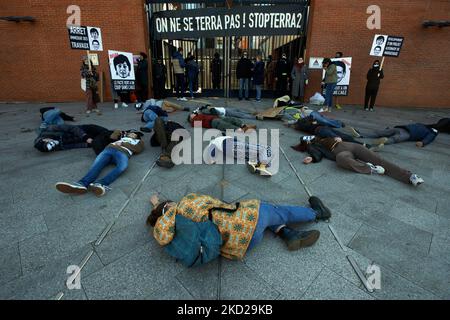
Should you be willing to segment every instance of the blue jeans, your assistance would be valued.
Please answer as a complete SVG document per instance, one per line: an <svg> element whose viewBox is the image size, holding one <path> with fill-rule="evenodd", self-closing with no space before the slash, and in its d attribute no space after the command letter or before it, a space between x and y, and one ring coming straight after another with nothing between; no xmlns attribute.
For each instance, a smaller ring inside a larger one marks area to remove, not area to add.
<svg viewBox="0 0 450 320"><path fill-rule="evenodd" d="M119 150L112 147L106 147L96 158L93 164L86 175L78 182L86 187L88 187L90 183L96 182L106 186L108 186L112 183L127 169L128 165L128 156L123 152ZM116 164L115 168L110 172L103 178L96 181L97 178L105 167L110 164Z"/></svg>
<svg viewBox="0 0 450 320"><path fill-rule="evenodd" d="M144 111L143 118L146 123L145 127L149 129L153 129L155 122L158 117L156 113L153 111L149 109L148 109ZM165 117L160 117L165 121L163 122L167 122L168 118L164 116Z"/></svg>
<svg viewBox="0 0 450 320"><path fill-rule="evenodd" d="M316 121L320 124L326 126L337 128L341 128L345 126L343 122L339 120L336 120L327 118L316 111L314 111L309 115Z"/></svg>
<svg viewBox="0 0 450 320"><path fill-rule="evenodd" d="M257 101L261 100L262 85L255 85L256 89L256 100L259 100Z"/></svg>
<svg viewBox="0 0 450 320"><path fill-rule="evenodd" d="M235 109L231 109L227 108L226 111L226 115L227 117L231 117L245 119L255 119L256 117L256 116L244 111L239 110Z"/></svg>
<svg viewBox="0 0 450 320"><path fill-rule="evenodd" d="M64 124L64 120L60 117L61 112L60 110L55 108L47 111L43 114L43 120L40 126L40 129L46 129L48 126L53 125L60 125Z"/></svg>
<svg viewBox="0 0 450 320"><path fill-rule="evenodd" d="M267 228L274 232L282 225L290 223L308 222L316 220L316 213L313 209L299 206L279 205L274 205L263 202L260 203L259 216L256 228L248 248L248 251L261 242L263 238L264 232Z"/></svg>
<svg viewBox="0 0 450 320"><path fill-rule="evenodd" d="M325 89L325 103L324 103L326 106L331 108L332 107L333 97L334 90L337 84L335 83L327 83Z"/></svg>
<svg viewBox="0 0 450 320"><path fill-rule="evenodd" d="M243 92L245 88L245 98L248 99L249 97L249 78L243 78L239 79L239 98L242 99L243 97Z"/></svg>

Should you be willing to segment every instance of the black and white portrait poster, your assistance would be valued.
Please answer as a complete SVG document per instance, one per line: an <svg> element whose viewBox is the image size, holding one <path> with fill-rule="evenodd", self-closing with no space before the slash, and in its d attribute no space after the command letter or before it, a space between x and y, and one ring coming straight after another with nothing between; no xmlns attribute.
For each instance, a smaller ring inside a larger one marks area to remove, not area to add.
<svg viewBox="0 0 450 320"><path fill-rule="evenodd" d="M133 55L132 53L108 50L111 78L113 85L115 91L130 91L135 89L135 76L133 62Z"/></svg>
<svg viewBox="0 0 450 320"><path fill-rule="evenodd" d="M89 42L91 51L103 51L101 29L96 27L87 27Z"/></svg>
<svg viewBox="0 0 450 320"><path fill-rule="evenodd" d="M334 96L347 96L349 90L351 71L352 61L352 57L345 57L341 58L335 58L331 59L332 63L335 64L337 73L337 84L334 91ZM325 71L323 71L323 79L325 76Z"/></svg>
<svg viewBox="0 0 450 320"><path fill-rule="evenodd" d="M373 56L378 57L382 57L384 53L385 47L387 43L388 35L378 35L378 34L374 36L373 43L370 51L370 55Z"/></svg>

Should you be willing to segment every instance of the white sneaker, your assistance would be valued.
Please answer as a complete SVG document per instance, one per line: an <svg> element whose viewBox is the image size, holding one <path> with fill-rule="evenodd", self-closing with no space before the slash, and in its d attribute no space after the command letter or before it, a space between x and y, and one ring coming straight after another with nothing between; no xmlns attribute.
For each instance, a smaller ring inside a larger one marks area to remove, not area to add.
<svg viewBox="0 0 450 320"><path fill-rule="evenodd" d="M128 106L129 105L123 102L122 105L123 108L127 108Z"/></svg>
<svg viewBox="0 0 450 320"><path fill-rule="evenodd" d="M373 174L378 174L383 175L385 173L385 169L381 166L376 166L371 163L367 163L368 166L370 167L372 175Z"/></svg>
<svg viewBox="0 0 450 320"><path fill-rule="evenodd" d="M179 101L182 99L178 97L176 100Z"/></svg>
<svg viewBox="0 0 450 320"><path fill-rule="evenodd" d="M188 101L185 97L181 97L183 98L180 98L180 101Z"/></svg>
<svg viewBox="0 0 450 320"><path fill-rule="evenodd" d="M410 178L410 181L412 185L417 186L425 182L424 181L424 180L416 174L412 174Z"/></svg>
<svg viewBox="0 0 450 320"><path fill-rule="evenodd" d="M119 105L118 107L118 103L115 103L114 105L114 109L118 109Z"/></svg>
<svg viewBox="0 0 450 320"><path fill-rule="evenodd" d="M327 107L324 108L323 106L320 110L318 110L319 113L328 112L329 111Z"/></svg>

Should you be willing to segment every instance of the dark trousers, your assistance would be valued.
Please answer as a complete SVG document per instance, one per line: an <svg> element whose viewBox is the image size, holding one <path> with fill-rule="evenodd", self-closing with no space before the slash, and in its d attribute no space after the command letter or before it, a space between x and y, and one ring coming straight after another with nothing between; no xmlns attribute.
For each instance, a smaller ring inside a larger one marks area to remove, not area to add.
<svg viewBox="0 0 450 320"><path fill-rule="evenodd" d="M162 150L162 154L171 158L172 149L180 142L176 141L171 141L171 136L166 130L164 120L159 117L158 117L155 122L154 129L156 135L159 143L160 143Z"/></svg>
<svg viewBox="0 0 450 320"><path fill-rule="evenodd" d="M213 81L213 89L220 89L220 85L221 79L219 78L213 78L212 83Z"/></svg>
<svg viewBox="0 0 450 320"><path fill-rule="evenodd" d="M385 174L399 181L409 184L410 180L411 172L400 167L388 161L383 159L373 152L361 145L347 142L340 142L333 151L336 156L336 162L339 167L359 173L366 174L371 174L371 168L367 165L367 161L373 164L382 166L385 170Z"/></svg>
<svg viewBox="0 0 450 320"><path fill-rule="evenodd" d="M281 97L287 94L287 83L288 85L287 77L285 76L283 76L279 78L276 84L276 95L277 97Z"/></svg>
<svg viewBox="0 0 450 320"><path fill-rule="evenodd" d="M156 78L154 82L154 93L155 99L163 99L166 97L165 92L165 78Z"/></svg>
<svg viewBox="0 0 450 320"><path fill-rule="evenodd" d="M138 101L139 102L143 102L147 101L148 97L148 88L145 84L145 86L141 87L136 93Z"/></svg>
<svg viewBox="0 0 450 320"><path fill-rule="evenodd" d="M371 87L367 87L366 85L365 100L365 108L368 108L370 105L370 109L374 107L378 91L378 87L373 88Z"/></svg>
<svg viewBox="0 0 450 320"><path fill-rule="evenodd" d="M185 89L185 81L184 74L175 74L176 78L176 84L175 88L178 99L184 97Z"/></svg>

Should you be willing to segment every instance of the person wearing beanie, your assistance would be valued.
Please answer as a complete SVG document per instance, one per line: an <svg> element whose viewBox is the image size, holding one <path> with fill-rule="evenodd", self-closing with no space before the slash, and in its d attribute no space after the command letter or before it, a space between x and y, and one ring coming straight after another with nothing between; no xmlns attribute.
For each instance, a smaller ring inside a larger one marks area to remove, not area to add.
<svg viewBox="0 0 450 320"><path fill-rule="evenodd" d="M323 221L331 219L331 212L322 202L319 198L313 196L309 198L310 207L295 205L275 205L256 199L246 200L231 204L226 203L207 195L195 194L188 194L177 203L169 200L161 202L156 194L149 199L154 208L147 219L147 225L153 227L153 236L162 247L171 243L175 236L176 216L180 215L195 222L210 220L216 224L223 240L220 249L220 255L228 259L237 260L243 259L246 253L254 248L262 241L266 229L269 229L281 238L286 243L288 250L293 251L314 245L320 237L320 232L316 230L300 231L291 228L287 224L302 223L314 221Z"/></svg>

